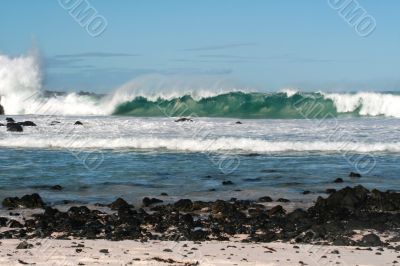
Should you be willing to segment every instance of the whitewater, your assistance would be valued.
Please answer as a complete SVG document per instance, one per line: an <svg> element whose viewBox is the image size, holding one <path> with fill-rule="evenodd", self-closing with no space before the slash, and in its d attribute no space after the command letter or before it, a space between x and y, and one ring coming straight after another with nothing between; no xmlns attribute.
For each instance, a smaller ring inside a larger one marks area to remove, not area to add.
<svg viewBox="0 0 400 266"><path fill-rule="evenodd" d="M58 116L30 116L13 116L18 121L34 120L38 127L25 127L23 133L16 133L7 132L5 127L0 127L0 147L81 150L143 150L193 152L210 153L259 153L263 154L287 152L309 152L364 153L373 152L396 153L400 152L400 137L392 132L400 132L400 119L390 119L331 119L323 121L300 119L254 119L242 120L240 125L236 119L218 118L197 118L192 122L177 123L172 118L146 118L107 116L91 116L87 117L79 116L68 117ZM82 122L83 126L73 125L78 120Z"/></svg>
<svg viewBox="0 0 400 266"><path fill-rule="evenodd" d="M223 81L171 76L154 75L139 77L115 89L109 94L103 97L73 93L46 95L42 83L43 77L38 57L34 55L22 56L13 58L5 55L0 55L0 89L1 103L4 107L6 115L34 115L93 116L123 115L141 117L190 116L213 117L252 118L262 119L275 118L281 119L302 118L306 119L344 116L359 117L365 116L374 117L389 117L400 118L400 97L397 93L367 92L341 93L315 92L303 92L293 89L288 89L277 92L256 92L248 88L238 87Z"/></svg>

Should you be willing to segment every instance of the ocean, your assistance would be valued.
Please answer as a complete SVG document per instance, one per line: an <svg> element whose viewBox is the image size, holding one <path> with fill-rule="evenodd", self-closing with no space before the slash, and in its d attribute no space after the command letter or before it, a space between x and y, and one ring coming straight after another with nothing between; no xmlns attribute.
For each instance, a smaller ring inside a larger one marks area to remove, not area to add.
<svg viewBox="0 0 400 266"><path fill-rule="evenodd" d="M302 201L324 195L326 188L336 189L361 184L366 187L385 190L399 187L400 127L400 95L388 92L327 93L319 92L310 93L290 90L272 93L232 91L212 94L195 92L181 95L129 95L118 92L108 96L80 95L75 93L44 96L40 93L12 95L1 99L7 113L0 120L11 117L17 121L33 121L37 127L25 127L22 133L8 132L5 126L0 127L0 199L9 196L20 196L30 193L38 193L50 204L60 204L66 200L82 203L107 203L119 197L139 203L144 196L157 197L172 201L178 198L221 199L237 198L250 199L266 196ZM348 177L351 172L360 173L362 177ZM176 122L181 117L191 117L188 121ZM336 178L342 178L344 182L334 183ZM62 186L61 190L54 190L55 185ZM84 125L74 125L78 120Z"/></svg>
<svg viewBox="0 0 400 266"><path fill-rule="evenodd" d="M400 94L393 92L307 92L291 89L274 92L251 91L222 83L190 82L184 79L155 76L141 77L103 96L91 93L51 92L44 89L38 60L32 56L13 58L0 56L1 66L0 103L5 109L5 116L0 116L0 175L0 198L38 192L49 204L60 204L65 200L83 203L107 203L119 197L139 203L144 196L162 197L166 201L180 198L219 199L237 198L252 199L263 196L284 197L299 201L310 200L325 194L326 190L361 184L369 188L391 189L400 187L398 181L400 145ZM23 132L9 132L5 126L7 116L19 122L32 120L37 126L24 128ZM361 174L361 178L349 177L350 172ZM189 120L175 122L184 116ZM343 179L342 183L333 182L339 178ZM74 125L79 120L83 125Z"/></svg>

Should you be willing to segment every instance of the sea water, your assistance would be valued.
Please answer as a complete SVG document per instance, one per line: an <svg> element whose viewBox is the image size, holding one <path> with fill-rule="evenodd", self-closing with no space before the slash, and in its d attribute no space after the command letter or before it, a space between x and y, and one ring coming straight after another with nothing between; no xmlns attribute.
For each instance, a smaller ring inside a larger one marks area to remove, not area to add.
<svg viewBox="0 0 400 266"><path fill-rule="evenodd" d="M0 198L37 192L49 202L58 203L67 200L89 203L108 203L119 196L138 203L144 196L158 196L162 193L168 193L170 200L181 198L217 199L234 197L252 199L262 196L285 197L300 200L304 191L310 191L311 198L323 194L327 188L338 188L360 184L370 188L399 190L400 184L398 176L400 153L400 120L395 118L377 117L323 119L242 119L239 125L238 119L224 118L193 118L193 122L175 122L174 118L162 117L147 118L118 116L58 116L24 115L12 117L18 121L35 121L37 127L24 127L24 133L8 133L5 127L0 127ZM362 172L362 178L349 178L349 172ZM51 188L55 185L61 185L63 189L59 192ZM343 178L345 183L333 183L336 178ZM81 120L83 126L73 124ZM229 180L233 185L222 185Z"/></svg>

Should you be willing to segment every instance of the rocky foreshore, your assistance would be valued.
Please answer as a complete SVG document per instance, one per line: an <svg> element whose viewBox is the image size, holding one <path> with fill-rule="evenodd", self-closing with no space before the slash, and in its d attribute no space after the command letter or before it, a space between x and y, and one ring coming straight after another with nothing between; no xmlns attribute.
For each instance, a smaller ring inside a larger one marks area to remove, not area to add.
<svg viewBox="0 0 400 266"><path fill-rule="evenodd" d="M171 204L163 204L161 200L147 198L143 200L143 207L134 207L121 198L108 205L98 205L102 210L85 206L74 206L64 212L47 205L38 194L28 195L21 198L14 197L4 199L2 207L8 209L9 216L0 218L1 231L0 238L5 239L14 238L23 239L44 238L67 239L77 239L138 240L142 241L157 240L181 241L179 240L205 241L214 240L223 241L239 235L244 236L242 242L269 242L278 241L315 244L328 244L348 246L386 246L400 251L400 246L392 244L400 241L400 193L369 190L361 186L352 188L348 187L333 193L327 198L319 197L313 206L307 209L297 209L291 212L285 210L283 200L273 205L264 203L266 196L257 201L231 199L230 201L217 200L212 202L194 201L183 199ZM21 214L21 208L37 208L42 209L29 217Z"/></svg>

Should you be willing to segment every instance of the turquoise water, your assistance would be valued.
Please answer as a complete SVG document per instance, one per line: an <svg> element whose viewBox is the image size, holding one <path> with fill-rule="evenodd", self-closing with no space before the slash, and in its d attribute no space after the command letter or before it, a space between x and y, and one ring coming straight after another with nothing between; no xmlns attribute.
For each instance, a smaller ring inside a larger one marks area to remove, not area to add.
<svg viewBox="0 0 400 266"><path fill-rule="evenodd" d="M239 91L198 98L191 95L186 95L178 97L156 97L137 96L133 100L121 103L117 105L113 113L116 115L126 115L139 117L186 116L212 117L244 118L249 119L310 119L330 117L390 116L396 117L400 117L400 95L394 92L382 93L367 92L349 93L298 92L294 91L285 92L263 93L259 92L255 93L247 93Z"/></svg>

